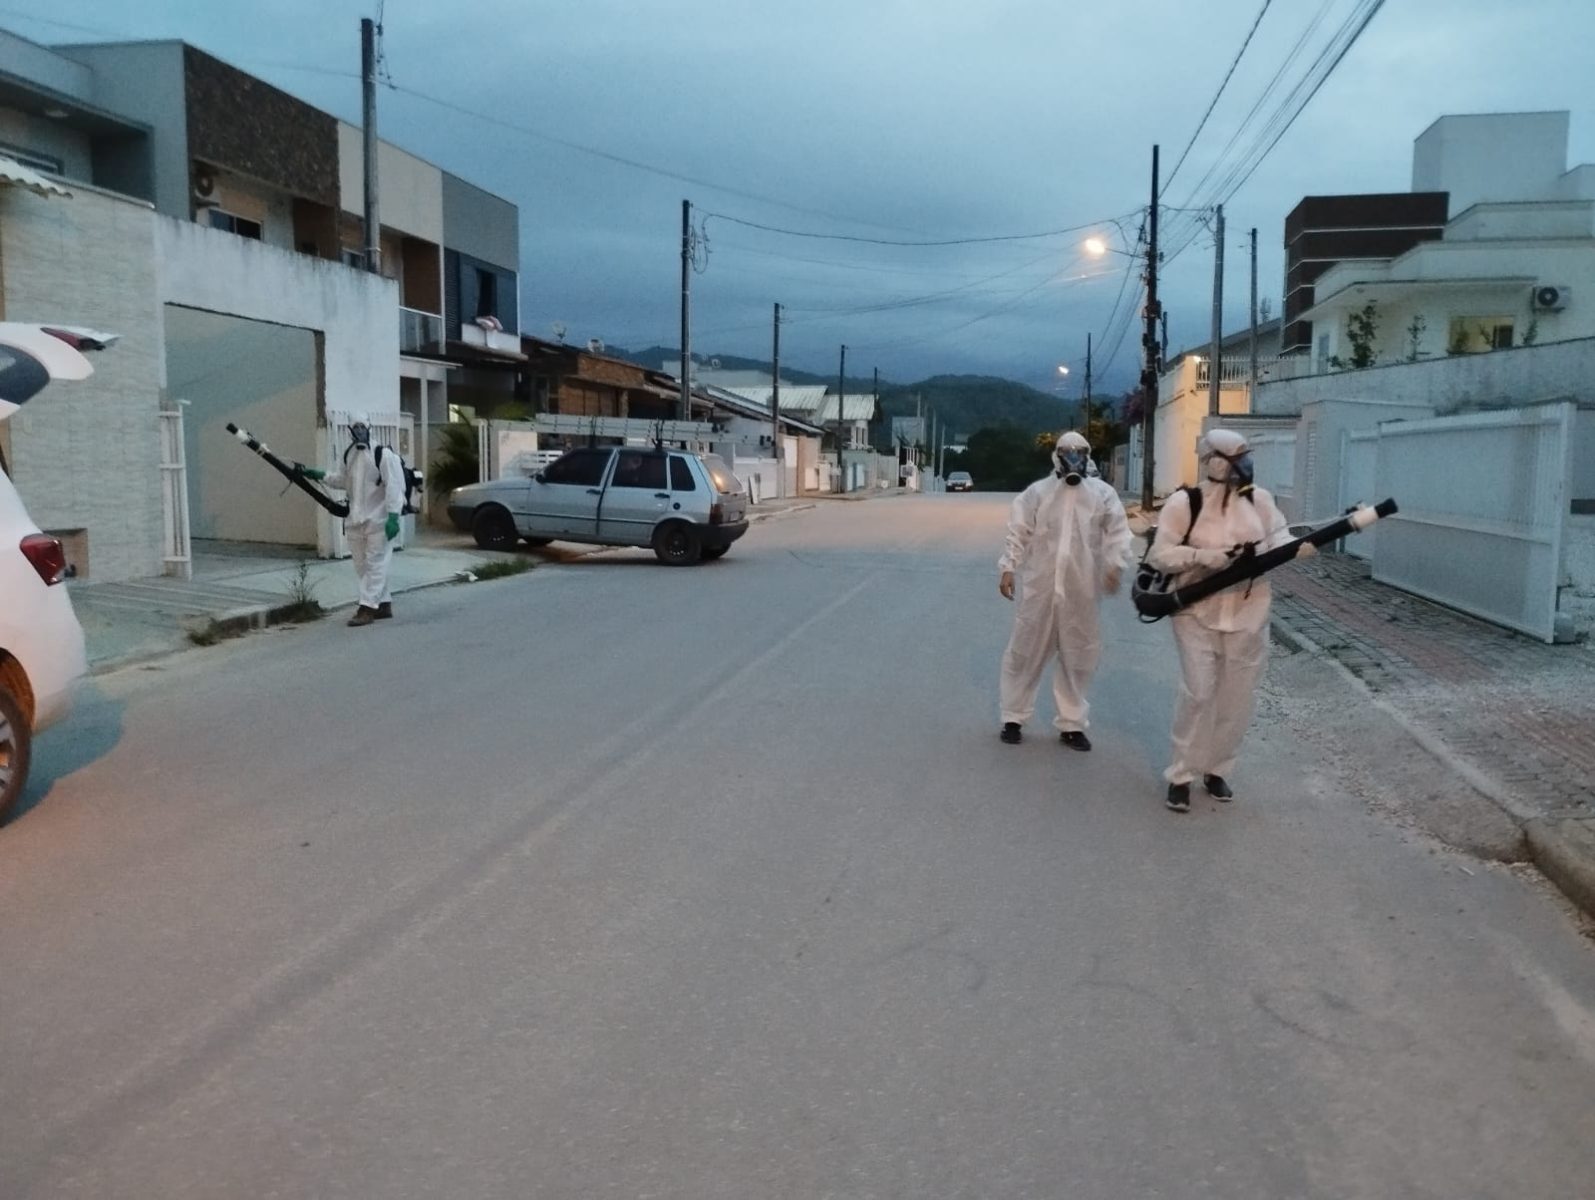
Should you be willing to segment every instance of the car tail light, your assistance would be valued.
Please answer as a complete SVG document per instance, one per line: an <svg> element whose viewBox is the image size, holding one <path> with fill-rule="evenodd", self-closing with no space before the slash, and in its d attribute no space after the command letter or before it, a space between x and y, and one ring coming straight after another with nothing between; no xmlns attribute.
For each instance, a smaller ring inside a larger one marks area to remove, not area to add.
<svg viewBox="0 0 1595 1200"><path fill-rule="evenodd" d="M59 539L43 534L30 534L21 540L20 549L45 583L52 586L62 582L68 576L68 567L63 545Z"/></svg>
<svg viewBox="0 0 1595 1200"><path fill-rule="evenodd" d="M715 525L723 523L724 512L722 504L716 502L711 507L709 515L709 523Z"/></svg>

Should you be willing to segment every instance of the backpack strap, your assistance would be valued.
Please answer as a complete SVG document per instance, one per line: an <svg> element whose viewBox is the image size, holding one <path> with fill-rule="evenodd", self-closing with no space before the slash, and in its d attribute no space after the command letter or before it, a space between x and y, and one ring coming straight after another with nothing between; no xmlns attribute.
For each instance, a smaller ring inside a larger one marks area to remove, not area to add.
<svg viewBox="0 0 1595 1200"><path fill-rule="evenodd" d="M1199 487L1193 486L1188 486L1180 489L1186 493L1191 512L1190 523L1181 541L1181 545L1188 545L1196 522L1200 515L1203 503L1203 496Z"/></svg>
<svg viewBox="0 0 1595 1200"><path fill-rule="evenodd" d="M384 481L382 475L382 466L383 452L385 448L383 445L379 444L373 448L373 453L375 465L377 472L377 481L379 486L384 486Z"/></svg>

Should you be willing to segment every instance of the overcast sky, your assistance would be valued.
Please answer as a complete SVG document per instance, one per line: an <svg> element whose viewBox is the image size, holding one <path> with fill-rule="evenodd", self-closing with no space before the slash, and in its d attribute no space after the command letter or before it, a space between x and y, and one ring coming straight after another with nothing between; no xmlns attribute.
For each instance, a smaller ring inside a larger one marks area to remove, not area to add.
<svg viewBox="0 0 1595 1200"><path fill-rule="evenodd" d="M1066 361L1076 395L1088 330L1098 339L1097 391L1130 385L1139 338L1131 328L1111 365L1103 360L1123 325L1108 327L1128 259L1083 257L1085 237L1134 238L1148 197L1150 146L1160 142L1167 178L1257 15L1262 0L960 0L594 0L486 5L386 0L386 66L397 89L380 95L382 135L521 205L523 331L546 336L562 321L572 342L595 337L626 348L679 343L680 204L690 198L706 223L707 263L692 279L695 351L768 357L772 302L784 303L783 362L812 371L835 371L839 344L849 344L848 370L905 382L940 372L997 374L1049 387ZM1261 293L1280 309L1283 217L1304 194L1407 189L1412 140L1442 113L1571 109L1573 163L1595 160L1595 2L1584 0L1390 0L1264 162L1227 203L1226 328L1247 320L1247 228L1259 228ZM208 0L0 0L0 25L44 43L112 36L180 37L347 119L359 120L359 17L377 15L376 0L277 0L269 5ZM1163 199L1173 206L1204 205L1335 34L1368 0L1273 0L1211 118ZM1212 291L1212 237L1178 212L1164 215L1165 247L1189 246L1165 269L1171 348L1206 339ZM725 218L797 231L899 241L989 238L1089 226L1052 237L940 247L897 247L757 231ZM445 109L413 93L438 98L478 116Z"/></svg>

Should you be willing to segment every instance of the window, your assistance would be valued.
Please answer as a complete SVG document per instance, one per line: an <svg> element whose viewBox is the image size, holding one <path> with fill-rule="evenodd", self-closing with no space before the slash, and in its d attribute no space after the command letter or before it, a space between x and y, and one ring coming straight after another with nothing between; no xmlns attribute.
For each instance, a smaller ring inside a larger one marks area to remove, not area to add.
<svg viewBox="0 0 1595 1200"><path fill-rule="evenodd" d="M740 482L722 458L713 454L701 456L701 460L708 469L709 475L717 490L723 494L733 494L741 490Z"/></svg>
<svg viewBox="0 0 1595 1200"><path fill-rule="evenodd" d="M1514 344L1515 324L1511 316L1459 316L1451 318L1448 336L1447 349L1450 354L1479 353L1495 349L1510 348Z"/></svg>
<svg viewBox="0 0 1595 1200"><path fill-rule="evenodd" d="M696 480L687 460L679 456L673 456L670 460L670 474L671 490L678 492L689 492L698 490Z"/></svg>
<svg viewBox="0 0 1595 1200"><path fill-rule="evenodd" d="M497 287L497 275L491 271L476 267L477 287L477 304L475 317L498 316Z"/></svg>
<svg viewBox="0 0 1595 1200"><path fill-rule="evenodd" d="M361 249L344 247L341 251L341 259L344 265L356 269L363 269L365 264L365 255Z"/></svg>
<svg viewBox="0 0 1595 1200"><path fill-rule="evenodd" d="M4 154L24 166L58 176L64 174L64 163L60 158L40 152L29 150L0 140L0 154Z"/></svg>
<svg viewBox="0 0 1595 1200"><path fill-rule="evenodd" d="M548 466L544 472L544 482L592 487L598 486L601 482L612 451L592 449L572 451Z"/></svg>
<svg viewBox="0 0 1595 1200"><path fill-rule="evenodd" d="M666 488L666 474L665 457L659 453L630 450L621 450L611 486L618 488L632 488L662 491Z"/></svg>
<svg viewBox="0 0 1595 1200"><path fill-rule="evenodd" d="M209 209L209 223L211 227L255 240L262 240L263 230L260 222L236 216L218 208Z"/></svg>

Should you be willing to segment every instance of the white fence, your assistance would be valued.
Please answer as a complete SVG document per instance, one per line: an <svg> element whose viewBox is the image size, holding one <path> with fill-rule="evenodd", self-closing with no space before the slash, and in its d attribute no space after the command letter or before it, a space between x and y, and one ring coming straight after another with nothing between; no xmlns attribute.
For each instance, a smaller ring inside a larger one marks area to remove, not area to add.
<svg viewBox="0 0 1595 1200"><path fill-rule="evenodd" d="M1537 407L1384 425L1377 432L1376 496L1394 495L1401 507L1399 515L1381 526L1373 553L1373 578L1548 641L1556 637L1558 588L1562 580L1562 545L1569 512L1575 407L1570 402Z"/></svg>
<svg viewBox="0 0 1595 1200"><path fill-rule="evenodd" d="M184 418L181 407L159 412L161 451L161 472L163 507L163 575L191 581L193 570L187 488Z"/></svg>
<svg viewBox="0 0 1595 1200"><path fill-rule="evenodd" d="M780 463L774 458L754 458L736 457L732 464L733 472L742 483L748 495L749 503L756 504L777 498L780 493Z"/></svg>
<svg viewBox="0 0 1595 1200"><path fill-rule="evenodd" d="M1355 432L1343 432L1340 459L1340 481L1338 493L1338 507L1342 512L1357 504L1373 504L1385 499L1377 494L1378 430ZM1380 526L1380 521L1360 534L1343 540L1343 548L1347 553L1367 561L1373 560Z"/></svg>

